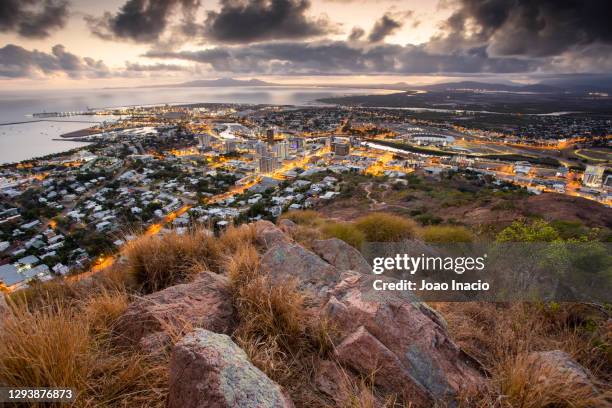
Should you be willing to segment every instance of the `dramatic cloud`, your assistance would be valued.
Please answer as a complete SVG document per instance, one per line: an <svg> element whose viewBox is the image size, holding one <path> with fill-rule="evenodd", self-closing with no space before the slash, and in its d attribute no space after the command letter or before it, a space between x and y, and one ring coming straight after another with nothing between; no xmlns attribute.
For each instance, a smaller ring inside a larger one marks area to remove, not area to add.
<svg viewBox="0 0 612 408"><path fill-rule="evenodd" d="M36 50L30 51L16 45L9 44L0 49L0 77L18 78L25 77L35 78L50 75L66 75L72 78L93 78L106 77L110 75L110 71L102 61L96 60L89 58L81 58L66 51L64 45L55 45L50 54Z"/></svg>
<svg viewBox="0 0 612 408"><path fill-rule="evenodd" d="M361 39L365 35L365 31L360 27L353 27L348 37L349 42L350 41L357 41Z"/></svg>
<svg viewBox="0 0 612 408"><path fill-rule="evenodd" d="M183 51L179 52L159 51L151 51L145 55L151 58L186 60L206 64L216 72L303 75L336 74L412 74L435 73L519 73L532 71L535 67L535 62L528 59L504 58L490 58L482 53L475 53L456 55L439 55L428 53L423 46L405 45L377 44L369 46L352 45L346 41L305 43L301 42L265 43L247 46L220 47L199 51Z"/></svg>
<svg viewBox="0 0 612 408"><path fill-rule="evenodd" d="M156 42L167 28L174 12L180 9L183 17L182 26L186 33L195 34L195 13L200 5L199 0L128 0L115 15L107 11L102 18L97 18L90 16L84 17L93 35L108 40L129 40L137 42Z"/></svg>
<svg viewBox="0 0 612 408"><path fill-rule="evenodd" d="M394 18L391 14L387 13L378 20L375 24L368 36L368 40L371 42L380 42L384 40L387 36L393 33L398 29L402 27L403 22L398 20Z"/></svg>
<svg viewBox="0 0 612 408"><path fill-rule="evenodd" d="M0 3L0 32L16 32L21 36L31 38L44 38L49 36L51 31L65 27L68 17L68 0L2 0Z"/></svg>
<svg viewBox="0 0 612 408"><path fill-rule="evenodd" d="M306 16L306 12L310 7L310 0L221 0L221 11L209 11L204 24L206 37L218 42L237 43L247 43L267 40L290 39L299 39L317 36L333 32L334 28L326 18L313 19Z"/></svg>
<svg viewBox="0 0 612 408"><path fill-rule="evenodd" d="M446 51L463 47L486 46L490 55L499 56L534 56L539 57L554 56L577 47L598 43L605 44L612 44L612 31L610 27L610 17L612 13L612 1L606 0L485 0L457 0L458 8L445 23L445 31L432 41L431 48Z"/></svg>

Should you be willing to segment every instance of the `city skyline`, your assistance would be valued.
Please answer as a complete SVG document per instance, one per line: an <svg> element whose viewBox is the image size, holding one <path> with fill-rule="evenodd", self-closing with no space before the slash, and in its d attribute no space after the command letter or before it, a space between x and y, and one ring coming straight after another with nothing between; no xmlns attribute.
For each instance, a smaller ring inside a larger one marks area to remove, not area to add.
<svg viewBox="0 0 612 408"><path fill-rule="evenodd" d="M612 6L606 1L572 2L505 0L484 1L462 0L449 1L283 0L225 0L221 1L175 0L115 0L102 3L82 0L9 0L0 9L0 81L4 89L94 87L173 83L193 79L227 77L261 78L278 83L338 83L345 84L405 82L419 84L474 78L487 81L531 83L543 80L581 78L612 71L611 35L606 20Z"/></svg>

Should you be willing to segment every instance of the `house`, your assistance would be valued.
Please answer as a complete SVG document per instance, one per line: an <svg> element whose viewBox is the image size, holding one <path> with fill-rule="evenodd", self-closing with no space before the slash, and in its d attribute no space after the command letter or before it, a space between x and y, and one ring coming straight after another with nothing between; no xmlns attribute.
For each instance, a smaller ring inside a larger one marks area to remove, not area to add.
<svg viewBox="0 0 612 408"><path fill-rule="evenodd" d="M18 273L17 269L14 265L10 264L0 265L0 286L4 286L11 289L17 288L23 284L26 279Z"/></svg>
<svg viewBox="0 0 612 408"><path fill-rule="evenodd" d="M61 263L59 263L52 267L53 272L59 275L64 275L68 274L69 270L69 268Z"/></svg>
<svg viewBox="0 0 612 408"><path fill-rule="evenodd" d="M32 268L34 266L40 262L39 258L33 255L29 255L18 260L15 264L19 271Z"/></svg>

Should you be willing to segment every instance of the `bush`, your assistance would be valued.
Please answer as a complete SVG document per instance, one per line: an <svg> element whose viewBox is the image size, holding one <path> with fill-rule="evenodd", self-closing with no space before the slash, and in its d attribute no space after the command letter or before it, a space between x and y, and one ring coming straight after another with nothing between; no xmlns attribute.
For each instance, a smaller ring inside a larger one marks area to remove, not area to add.
<svg viewBox="0 0 612 408"><path fill-rule="evenodd" d="M422 213L422 214L415 216L415 220L419 222L420 224L425 225L435 225L440 224L443 220L442 218L428 213Z"/></svg>
<svg viewBox="0 0 612 408"><path fill-rule="evenodd" d="M431 243L444 243L467 242L473 242L474 236L471 231L464 227L458 226L442 225L444 226L428 226L421 229L419 233L420 237L425 241Z"/></svg>
<svg viewBox="0 0 612 408"><path fill-rule="evenodd" d="M412 220L395 215L386 213L372 213L356 220L356 227L364 233L366 239L371 242L391 242L400 241L404 239L408 239L414 236L416 229L416 225Z"/></svg>
<svg viewBox="0 0 612 408"><path fill-rule="evenodd" d="M216 271L220 260L221 250L219 243L209 232L203 229L198 229L182 235L173 232L160 236L144 236L128 243L125 253L127 259L126 272L127 276L133 279L138 288L146 293L151 293L179 283L187 281L198 272L205 269Z"/></svg>
<svg viewBox="0 0 612 408"><path fill-rule="evenodd" d="M559 239L560 237L558 231L548 223L542 220L536 220L529 224L524 219L519 221L515 221L503 230L495 237L498 242L551 242Z"/></svg>
<svg viewBox="0 0 612 408"><path fill-rule="evenodd" d="M299 225L314 226L320 224L322 220L318 213L312 210L294 210L283 214L280 218L288 219Z"/></svg>
<svg viewBox="0 0 612 408"><path fill-rule="evenodd" d="M360 249L362 245L365 240L365 234L360 230L352 223L332 223L323 227L323 231L327 238L331 238L332 237L337 238L347 243L357 249Z"/></svg>

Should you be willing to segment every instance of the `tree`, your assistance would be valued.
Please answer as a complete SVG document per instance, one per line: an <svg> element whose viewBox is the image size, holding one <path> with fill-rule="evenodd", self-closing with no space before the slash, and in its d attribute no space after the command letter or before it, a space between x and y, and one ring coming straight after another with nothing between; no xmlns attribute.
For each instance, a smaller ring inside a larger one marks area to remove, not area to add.
<svg viewBox="0 0 612 408"><path fill-rule="evenodd" d="M548 223L542 220L536 220L529 224L524 220L517 220L503 230L497 235L496 240L498 242L552 242L560 239L558 231Z"/></svg>

